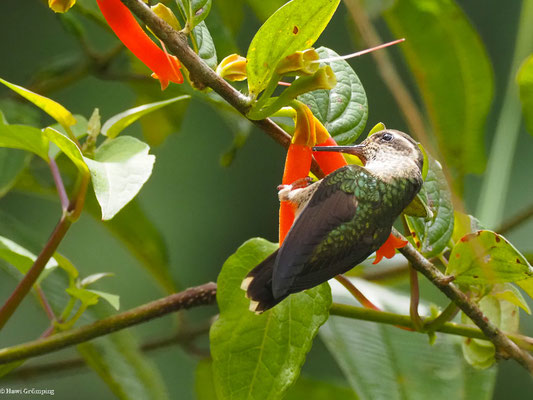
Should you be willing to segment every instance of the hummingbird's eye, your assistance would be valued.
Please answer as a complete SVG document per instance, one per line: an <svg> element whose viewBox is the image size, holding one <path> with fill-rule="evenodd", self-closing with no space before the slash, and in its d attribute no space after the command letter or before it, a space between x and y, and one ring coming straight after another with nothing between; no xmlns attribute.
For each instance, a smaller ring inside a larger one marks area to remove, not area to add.
<svg viewBox="0 0 533 400"><path fill-rule="evenodd" d="M390 133L384 133L382 136L382 140L385 141L389 142L393 140L393 135Z"/></svg>

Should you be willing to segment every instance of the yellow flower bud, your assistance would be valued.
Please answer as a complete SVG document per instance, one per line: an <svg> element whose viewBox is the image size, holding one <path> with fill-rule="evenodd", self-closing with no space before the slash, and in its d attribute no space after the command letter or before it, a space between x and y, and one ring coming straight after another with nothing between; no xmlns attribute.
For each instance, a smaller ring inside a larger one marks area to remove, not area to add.
<svg viewBox="0 0 533 400"><path fill-rule="evenodd" d="M75 4L76 0L49 0L48 2L49 8L51 8L54 12L59 13L63 13L67 11Z"/></svg>
<svg viewBox="0 0 533 400"><path fill-rule="evenodd" d="M219 76L230 81L242 81L247 78L246 71L246 67L247 59L237 54L231 54L223 59L217 67L216 71Z"/></svg>

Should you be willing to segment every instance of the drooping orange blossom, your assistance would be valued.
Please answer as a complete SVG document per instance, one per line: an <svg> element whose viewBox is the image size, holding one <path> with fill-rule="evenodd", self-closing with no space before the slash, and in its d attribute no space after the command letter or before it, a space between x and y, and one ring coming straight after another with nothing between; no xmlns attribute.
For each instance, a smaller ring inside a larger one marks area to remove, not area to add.
<svg viewBox="0 0 533 400"><path fill-rule="evenodd" d="M140 26L127 7L119 0L97 0L98 5L104 17L111 28L124 45L142 62L153 71L152 77L160 80L162 91L166 88L170 81L178 84L183 82L183 77L180 71L181 65L177 58L158 47L148 36Z"/></svg>

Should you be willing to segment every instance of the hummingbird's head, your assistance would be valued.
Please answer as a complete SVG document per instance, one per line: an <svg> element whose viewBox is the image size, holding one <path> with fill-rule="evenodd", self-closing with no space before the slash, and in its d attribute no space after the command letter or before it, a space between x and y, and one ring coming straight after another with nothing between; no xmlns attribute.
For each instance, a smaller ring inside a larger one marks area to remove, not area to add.
<svg viewBox="0 0 533 400"><path fill-rule="evenodd" d="M384 178L397 177L406 177L421 174L424 157L416 141L406 134L397 130L387 129L374 133L358 145L350 146L340 146L316 147L312 150L319 151L335 151L350 154L357 156L368 170Z"/></svg>

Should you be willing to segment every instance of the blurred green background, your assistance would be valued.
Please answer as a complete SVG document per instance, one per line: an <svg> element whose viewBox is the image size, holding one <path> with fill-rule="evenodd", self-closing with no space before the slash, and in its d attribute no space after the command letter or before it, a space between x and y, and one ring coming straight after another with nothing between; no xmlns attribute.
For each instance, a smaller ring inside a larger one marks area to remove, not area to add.
<svg viewBox="0 0 533 400"><path fill-rule="evenodd" d="M275 189L281 178L284 156L282 148L255 128L229 168L220 166L220 156L232 145L233 133L227 122L204 103L193 100L186 112L182 126L159 146L151 150L157 157L153 175L137 197L140 205L162 234L168 249L172 276L181 289L215 280L222 263L244 240L258 236L277 242L277 198ZM0 4L0 77L25 87L43 67L76 56L81 50L77 41L63 29L57 17L42 2L35 0L3 0ZM116 275L97 284L99 289L120 294L122 311L165 295L136 259L96 220L85 213L60 246L60 251L72 260L83 275L111 270ZM495 71L496 97L487 124L487 152L508 75L520 10L520 2L464 0L458 2L463 7L485 44ZM87 77L49 95L75 113L89 117L94 107L99 107L103 120L136 104L136 93L130 86L120 82ZM0 383L4 387L54 388L56 399L89 399L114 397L106 386L90 369L83 368L49 374L25 380L5 378ZM56 199L43 199L14 190L0 199L0 211L24 225L27 234L37 245L44 243L61 212ZM408 130L392 98L380 78L370 55L349 61L365 87L369 103L368 128L381 121L389 127ZM150 358L159 366L172 399L194 399L194 374L197 357L184 352L178 345L150 353ZM531 203L533 196L533 180L530 157L533 147L532 139L522 128L506 205L506 217L512 216ZM46 318L31 299L27 299L0 335L0 348L33 339L46 327ZM501 362L494 399L531 399L533 384L526 371L511 361ZM335 49L340 55L360 49L342 2L332 21L317 43ZM304 374L342 382L342 375L318 339L304 369ZM173 317L168 316L133 328L141 343L159 337L171 331L175 323ZM249 42L260 23L251 10L244 6L244 23L237 31L241 55L245 53ZM524 253L533 253L533 220L507 236ZM116 43L114 38L89 22L90 41L98 49L108 49ZM475 212L481 177L468 176L466 181L467 211ZM15 280L2 276L0 280L0 296L4 299L15 285ZM216 307L197 309L190 313L191 320L199 320L216 313ZM413 87L397 48L391 51L409 86ZM47 357L46 362L76 356L74 350L65 350ZM141 138L141 126L137 122L125 132ZM523 316L522 326L529 334L533 332L531 317ZM377 23L385 39L392 38L383 23ZM207 340L200 340L198 346L207 349ZM124 53L119 62L126 63L128 58ZM35 360L34 364L44 362L44 358ZM219 50L219 59L227 55ZM50 122L43 117L42 124ZM2 88L0 95L8 93Z"/></svg>

